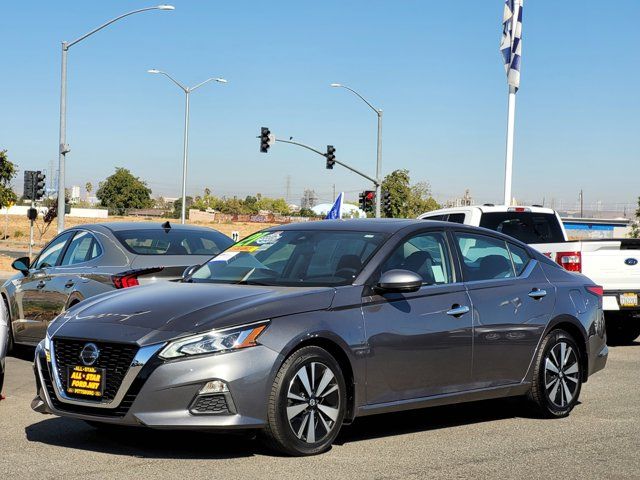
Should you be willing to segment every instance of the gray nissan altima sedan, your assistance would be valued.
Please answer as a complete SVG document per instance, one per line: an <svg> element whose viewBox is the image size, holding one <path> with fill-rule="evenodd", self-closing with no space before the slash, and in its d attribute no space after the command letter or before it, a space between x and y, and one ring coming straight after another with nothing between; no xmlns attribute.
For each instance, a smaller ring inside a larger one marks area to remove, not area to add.
<svg viewBox="0 0 640 480"><path fill-rule="evenodd" d="M271 447L292 455L317 454L329 448L342 426L360 416L438 405L509 396L523 396L542 417L564 417L576 406L582 383L605 366L607 358L601 288L582 275L568 272L518 240L488 230L443 222L407 220L356 220L315 222L274 227L251 235L202 265L185 270L183 280L111 292L87 299L56 318L35 353L37 396L31 405L35 411L82 419L97 427L112 424L168 429L258 429Z"/></svg>

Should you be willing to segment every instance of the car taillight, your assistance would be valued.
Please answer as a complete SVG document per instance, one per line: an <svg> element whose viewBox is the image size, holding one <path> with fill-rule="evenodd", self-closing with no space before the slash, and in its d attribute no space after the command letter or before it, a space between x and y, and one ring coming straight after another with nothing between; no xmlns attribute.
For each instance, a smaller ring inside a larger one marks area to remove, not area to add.
<svg viewBox="0 0 640 480"><path fill-rule="evenodd" d="M112 276L112 281L114 285L117 289L127 288L140 285L137 278L137 275L133 274L127 275L116 275Z"/></svg>
<svg viewBox="0 0 640 480"><path fill-rule="evenodd" d="M556 256L556 262L568 271L577 272L581 272L581 251L572 251L570 252L558 252Z"/></svg>
<svg viewBox="0 0 640 480"><path fill-rule="evenodd" d="M116 289L120 289L132 287L139 285L138 276L145 275L161 271L165 267L154 267L152 268L148 268L132 270L121 273L122 274L112 275L111 279L113 284Z"/></svg>
<svg viewBox="0 0 640 480"><path fill-rule="evenodd" d="M604 287L595 285L593 286L589 286L585 287L587 291L599 297L602 297L604 292L603 288Z"/></svg>

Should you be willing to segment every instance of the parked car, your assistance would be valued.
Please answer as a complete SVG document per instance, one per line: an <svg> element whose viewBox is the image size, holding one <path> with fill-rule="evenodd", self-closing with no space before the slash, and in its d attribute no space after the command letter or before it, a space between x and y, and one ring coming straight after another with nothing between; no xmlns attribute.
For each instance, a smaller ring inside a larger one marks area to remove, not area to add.
<svg viewBox="0 0 640 480"><path fill-rule="evenodd" d="M562 266L567 270L582 273L604 288L603 305L606 316L608 341L613 344L623 344L630 343L640 335L640 239L596 239L569 241L560 217L553 209L533 206L506 206L483 205L442 209L423 214L418 218L429 220L441 220L468 225L484 227L509 235L530 245Z"/></svg>
<svg viewBox="0 0 640 480"><path fill-rule="evenodd" d="M506 396L526 396L540 415L553 418L567 416L577 403L583 381L606 365L607 355L600 288L584 276L568 272L538 252L515 239L483 229L447 223L389 219L312 222L270 228L242 240L203 265L186 270L183 282L169 282L101 295L73 307L53 321L35 353L37 395L31 406L36 411L87 420L94 425L114 424L167 429L259 429L270 446L291 455L317 454L329 448L343 424L365 415Z"/></svg>
<svg viewBox="0 0 640 480"><path fill-rule="evenodd" d="M60 313L87 298L106 292L161 280L180 279L185 268L195 263L203 263L229 246L234 242L222 233L203 227L140 222L136 223L108 223L77 226L64 231L53 239L31 263L28 257L17 259L12 265L19 273L3 284L1 294L9 313L9 350L14 344L35 345L44 338L48 323Z"/></svg>
<svg viewBox="0 0 640 480"><path fill-rule="evenodd" d="M5 304L2 302L0 302L0 399L2 399L2 391L4 382L5 372L5 362L7 351L9 339L8 340L9 325L7 313Z"/></svg>

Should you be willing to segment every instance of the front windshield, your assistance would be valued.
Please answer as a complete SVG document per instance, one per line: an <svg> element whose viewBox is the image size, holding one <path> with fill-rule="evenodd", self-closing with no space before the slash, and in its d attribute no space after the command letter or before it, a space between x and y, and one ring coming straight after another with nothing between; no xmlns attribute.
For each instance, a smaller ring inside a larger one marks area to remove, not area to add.
<svg viewBox="0 0 640 480"><path fill-rule="evenodd" d="M265 231L256 233L237 243L205 264L192 275L191 280L197 282L284 286L335 286L351 284L366 263L383 242L385 236L379 233L344 231L285 230L287 231Z"/></svg>

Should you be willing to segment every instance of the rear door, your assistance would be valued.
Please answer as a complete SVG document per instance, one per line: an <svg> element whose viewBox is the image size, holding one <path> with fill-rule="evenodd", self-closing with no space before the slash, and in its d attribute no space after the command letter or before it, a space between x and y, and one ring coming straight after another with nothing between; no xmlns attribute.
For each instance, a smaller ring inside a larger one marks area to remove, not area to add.
<svg viewBox="0 0 640 480"><path fill-rule="evenodd" d="M102 246L91 232L78 229L66 248L63 256L56 266L49 270L50 278L45 287L46 293L53 308L50 315L45 318L40 326L43 336L49 323L57 315L64 311L69 303L70 296L74 292L84 292L79 298L83 297L90 289L86 285L95 280L91 280L102 255L103 251Z"/></svg>
<svg viewBox="0 0 640 480"><path fill-rule="evenodd" d="M547 280L538 262L530 256L526 248L498 237L467 231L455 231L454 236L463 269L465 283L473 305L473 382L476 389L521 382L526 373L541 335L553 312L555 301L555 289Z"/></svg>
<svg viewBox="0 0 640 480"><path fill-rule="evenodd" d="M17 281L15 297L18 308L18 314L13 322L13 331L18 342L33 342L41 340L44 336L42 332L42 325L55 316L56 308L50 292L51 272L60 261L67 245L74 233L73 231L66 231L55 238L45 247L35 261L28 274L21 279Z"/></svg>

